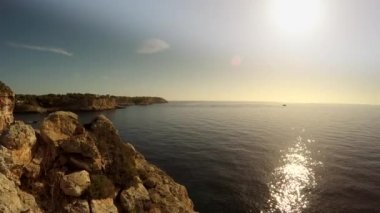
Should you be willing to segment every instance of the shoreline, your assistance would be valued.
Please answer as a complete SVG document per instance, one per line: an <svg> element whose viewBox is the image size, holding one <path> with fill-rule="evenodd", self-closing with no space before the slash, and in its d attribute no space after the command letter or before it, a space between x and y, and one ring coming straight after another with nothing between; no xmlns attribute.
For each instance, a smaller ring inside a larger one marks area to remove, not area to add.
<svg viewBox="0 0 380 213"><path fill-rule="evenodd" d="M168 103L168 101L160 97L152 97L146 96L136 97L101 95L89 94L73 93L69 93L64 95L60 94L36 95L15 95L15 104L14 113L46 113L58 111L64 111L87 112L108 110L121 109L130 106L144 106L148 105Z"/></svg>

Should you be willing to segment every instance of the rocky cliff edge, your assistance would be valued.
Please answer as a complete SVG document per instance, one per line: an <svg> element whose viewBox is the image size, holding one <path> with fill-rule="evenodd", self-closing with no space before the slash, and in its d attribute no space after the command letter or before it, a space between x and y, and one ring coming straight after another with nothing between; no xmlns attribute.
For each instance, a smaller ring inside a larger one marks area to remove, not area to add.
<svg viewBox="0 0 380 213"><path fill-rule="evenodd" d="M61 111L49 114L42 122L39 131L20 121L13 121L14 94L8 87L0 82L0 212L6 213L21 212L37 213L42 212L97 213L129 212L170 213L194 212L193 205L185 187L177 183L163 171L146 161L142 155L134 149L132 145L122 141L112 123L104 116L98 116L89 124L82 124L78 121L78 117L75 113Z"/></svg>

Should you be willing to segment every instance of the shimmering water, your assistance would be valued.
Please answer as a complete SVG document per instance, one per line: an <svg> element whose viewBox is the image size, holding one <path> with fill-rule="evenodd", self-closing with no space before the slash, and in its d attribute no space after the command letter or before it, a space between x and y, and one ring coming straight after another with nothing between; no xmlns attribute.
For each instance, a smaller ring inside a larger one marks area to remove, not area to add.
<svg viewBox="0 0 380 213"><path fill-rule="evenodd" d="M134 144L145 156L187 187L198 211L203 212L269 212L380 212L380 106L330 105L308 105L296 104L283 107L279 104L204 102L174 102L169 104L146 106L136 106L119 110L103 112L115 123L122 137ZM97 113L79 113L83 122L88 122ZM29 120L41 119L39 115L17 115L18 119Z"/></svg>

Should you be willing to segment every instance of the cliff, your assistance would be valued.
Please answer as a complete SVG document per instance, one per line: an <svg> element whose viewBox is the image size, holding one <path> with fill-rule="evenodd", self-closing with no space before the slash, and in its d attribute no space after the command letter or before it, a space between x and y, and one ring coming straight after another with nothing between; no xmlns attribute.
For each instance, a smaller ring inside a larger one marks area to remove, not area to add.
<svg viewBox="0 0 380 213"><path fill-rule="evenodd" d="M113 124L103 115L96 117L91 123L81 124L78 120L78 116L71 112L60 111L49 114L42 122L40 128L36 130L21 121L13 121L13 94L10 89L0 83L0 94L1 98L0 107L0 164L0 212L8 213L19 212L46 212L91 213L138 212L157 213L164 212L171 213L194 212L193 204L188 195L185 187L177 183L163 171L150 163L130 144L123 142Z"/></svg>
<svg viewBox="0 0 380 213"><path fill-rule="evenodd" d="M70 93L65 95L50 94L37 96L38 95L16 95L15 112L50 112L62 110L71 111L94 111L114 109L132 105L146 105L162 103L168 103L165 99L158 97L130 97L120 96L100 95L88 94Z"/></svg>

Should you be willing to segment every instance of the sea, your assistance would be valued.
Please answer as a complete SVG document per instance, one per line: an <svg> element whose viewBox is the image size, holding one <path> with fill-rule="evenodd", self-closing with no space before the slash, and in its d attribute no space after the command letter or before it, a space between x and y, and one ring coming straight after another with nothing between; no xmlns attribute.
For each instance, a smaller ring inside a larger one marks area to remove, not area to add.
<svg viewBox="0 0 380 213"><path fill-rule="evenodd" d="M78 113L83 124L89 122L98 114L104 114L113 121L123 139L132 144L150 161L165 171L178 182L186 187L197 211L204 213L245 213L256 212L260 213L333 212L361 212L365 213L380 212L380 106L360 105L308 104L292 104L245 102L169 102L171 103L146 106L132 106L122 109L98 112L82 112ZM41 121L45 114L17 114L16 119L29 121Z"/></svg>

